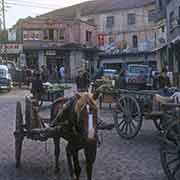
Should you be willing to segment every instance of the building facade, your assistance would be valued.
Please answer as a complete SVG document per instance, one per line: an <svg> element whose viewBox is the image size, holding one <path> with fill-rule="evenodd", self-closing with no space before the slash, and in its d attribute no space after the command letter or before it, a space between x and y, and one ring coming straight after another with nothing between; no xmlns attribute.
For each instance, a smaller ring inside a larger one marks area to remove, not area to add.
<svg viewBox="0 0 180 180"><path fill-rule="evenodd" d="M156 43L156 27L154 22L156 7L156 2L151 0L141 1L131 1L127 0L126 2L121 0L117 1L111 1L114 2L118 2L117 7L115 3L104 5L104 9L96 10L91 14L80 16L85 21L93 22L97 26L98 38L98 44L100 49L104 51L104 55L102 56L100 56L102 61L108 66L112 63L117 62L117 60L112 60L115 54L119 56L119 63L120 65L123 59L125 53L127 57L126 59L130 59L129 61L125 61L125 63L145 63L152 64L154 67L156 63L156 59L150 57L154 57L154 52L150 56L150 52L156 47L155 41ZM110 59L108 60L109 55L112 55ZM107 57L105 57L105 54L107 54Z"/></svg>
<svg viewBox="0 0 180 180"><path fill-rule="evenodd" d="M17 41L23 45L23 53L20 57L20 63L27 66L32 68L41 67L42 65L46 65L51 73L56 69L63 65L65 66L66 75L68 79L73 78L77 75L78 71L81 67L84 62L84 60L88 61L90 68L94 68L94 62L93 62L96 58L97 51L96 46L96 27L80 20L69 20L67 21L59 19L57 20L49 19L45 19L31 18L18 23L15 28L18 35Z"/></svg>
<svg viewBox="0 0 180 180"><path fill-rule="evenodd" d="M118 54L120 58L126 54L126 56L134 54L134 59L131 58L133 63L139 62L135 54L141 54L143 61L140 63L144 63L148 59L153 59L151 58L146 58L156 45L155 42L156 36L155 31L154 15L155 17L156 4L155 0L110 0L95 0L86 2L73 6L57 10L40 16L40 18L47 17L59 18L57 17L70 18L75 17L82 20L95 25L97 28L97 36L96 38L98 47L105 52L103 54L112 55L116 55ZM154 57L152 64L157 60ZM107 57L106 60L110 63L112 59L107 60ZM154 52L151 53L154 54Z"/></svg>
<svg viewBox="0 0 180 180"><path fill-rule="evenodd" d="M180 1L178 0L170 0L167 6L167 32L169 47L169 58L171 65L173 68L174 72L180 72L180 61L179 63L180 55L180 50L179 52L180 44Z"/></svg>

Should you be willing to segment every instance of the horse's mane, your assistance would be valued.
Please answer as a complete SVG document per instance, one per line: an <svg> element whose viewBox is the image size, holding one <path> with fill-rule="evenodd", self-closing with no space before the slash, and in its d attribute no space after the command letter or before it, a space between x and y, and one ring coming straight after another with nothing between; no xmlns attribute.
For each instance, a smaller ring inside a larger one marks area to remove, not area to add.
<svg viewBox="0 0 180 180"><path fill-rule="evenodd" d="M90 104L90 105L94 110L98 110L97 109L96 101L93 99L93 95L89 93L82 93L77 95L79 96L78 98L75 96L69 100L68 99L64 100L60 99L57 101L56 101L54 105L62 104L61 105L61 109L59 109L55 117L54 115L54 118L56 118L52 120L52 126L60 125L64 124L64 120L65 121L67 122L69 115L72 116L73 114L71 113L72 109L73 108L75 113L78 114L82 111L82 109L86 104ZM71 106L75 106L73 107Z"/></svg>
<svg viewBox="0 0 180 180"><path fill-rule="evenodd" d="M80 97L77 101L75 105L75 112L77 113L81 112L82 109L84 105L88 104L89 103L92 107L93 109L97 110L97 107L96 102L93 98L93 95L89 93L84 93L80 94Z"/></svg>

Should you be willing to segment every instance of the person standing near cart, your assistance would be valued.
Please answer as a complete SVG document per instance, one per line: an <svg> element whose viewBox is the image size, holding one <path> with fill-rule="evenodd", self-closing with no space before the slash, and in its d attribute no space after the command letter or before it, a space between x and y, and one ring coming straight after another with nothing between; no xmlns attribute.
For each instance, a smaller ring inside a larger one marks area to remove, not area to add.
<svg viewBox="0 0 180 180"><path fill-rule="evenodd" d="M65 80L65 70L64 65L62 65L59 70L59 74L62 82L66 81Z"/></svg>
<svg viewBox="0 0 180 180"><path fill-rule="evenodd" d="M33 96L37 101L38 102L41 96L44 92L43 85L43 83L40 76L40 72L35 72L33 76L32 85L31 92L33 95Z"/></svg>

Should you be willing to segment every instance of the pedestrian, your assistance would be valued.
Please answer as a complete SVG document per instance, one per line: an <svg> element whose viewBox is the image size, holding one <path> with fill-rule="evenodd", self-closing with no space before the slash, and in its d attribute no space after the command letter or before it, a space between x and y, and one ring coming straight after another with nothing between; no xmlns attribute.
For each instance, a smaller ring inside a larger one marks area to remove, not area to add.
<svg viewBox="0 0 180 180"><path fill-rule="evenodd" d="M162 89L167 88L171 86L169 77L167 75L167 69L165 68L163 68L161 73L159 77L159 89Z"/></svg>
<svg viewBox="0 0 180 180"><path fill-rule="evenodd" d="M41 68L41 75L42 81L43 83L47 82L49 78L49 74L48 70L45 65L42 65Z"/></svg>
<svg viewBox="0 0 180 180"><path fill-rule="evenodd" d="M119 74L116 80L115 84L116 88L121 89L126 89L127 83L126 84L125 74L125 70L123 67Z"/></svg>
<svg viewBox="0 0 180 180"><path fill-rule="evenodd" d="M65 78L65 70L64 65L62 65L59 70L59 73L61 81L64 82Z"/></svg>
<svg viewBox="0 0 180 180"><path fill-rule="evenodd" d="M80 70L77 77L76 76L76 81L77 89L78 91L83 92L88 91L89 83L90 83L89 76L88 72L86 71L84 71Z"/></svg>
<svg viewBox="0 0 180 180"><path fill-rule="evenodd" d="M44 93L43 84L43 83L40 76L40 72L38 72L36 71L33 75L32 85L31 92L33 95L33 96L36 100L38 103L38 101L43 93Z"/></svg>

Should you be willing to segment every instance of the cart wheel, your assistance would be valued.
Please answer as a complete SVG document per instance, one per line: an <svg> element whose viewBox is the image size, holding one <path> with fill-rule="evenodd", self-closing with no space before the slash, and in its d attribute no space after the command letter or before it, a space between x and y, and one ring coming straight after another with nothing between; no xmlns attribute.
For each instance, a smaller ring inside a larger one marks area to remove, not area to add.
<svg viewBox="0 0 180 180"><path fill-rule="evenodd" d="M135 98L131 96L125 95L120 98L117 103L117 108L114 114L114 120L116 129L118 133L122 138L127 139L131 139L135 137L137 135L141 128L142 124L142 115L140 106L138 102Z"/></svg>
<svg viewBox="0 0 180 180"><path fill-rule="evenodd" d="M23 122L22 110L21 103L19 102L17 102L16 107L16 130L14 134L15 136L15 151L16 165L17 169L20 165L21 155L22 148L22 145L24 137L23 130L23 126L22 128Z"/></svg>
<svg viewBox="0 0 180 180"><path fill-rule="evenodd" d="M163 129L161 121L161 119L156 119L158 120L153 120L153 122L155 126L158 131L162 131Z"/></svg>
<svg viewBox="0 0 180 180"><path fill-rule="evenodd" d="M173 122L164 133L161 144L160 151L161 162L165 173L169 180L179 180L180 178L180 123L178 122Z"/></svg>

